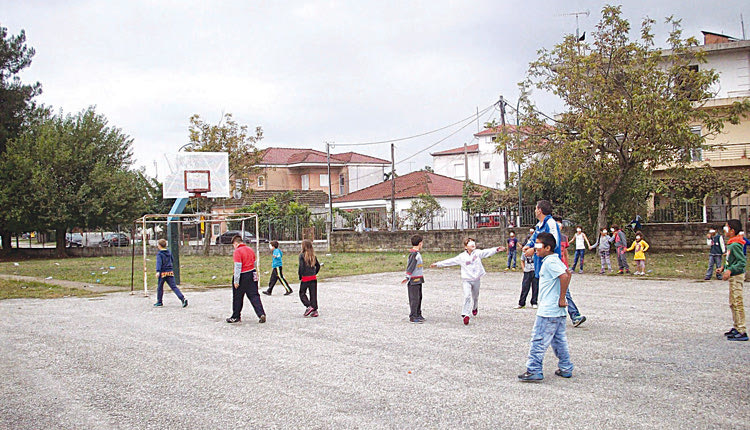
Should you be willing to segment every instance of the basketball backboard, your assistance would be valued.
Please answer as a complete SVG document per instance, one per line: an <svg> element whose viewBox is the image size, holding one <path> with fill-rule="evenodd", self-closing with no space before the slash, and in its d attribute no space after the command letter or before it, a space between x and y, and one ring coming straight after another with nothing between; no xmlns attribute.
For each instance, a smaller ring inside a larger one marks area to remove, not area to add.
<svg viewBox="0 0 750 430"><path fill-rule="evenodd" d="M212 198L228 198L231 194L229 183L228 152L178 152L165 155L169 172L165 179L163 186L163 198L185 198L197 196Z"/></svg>

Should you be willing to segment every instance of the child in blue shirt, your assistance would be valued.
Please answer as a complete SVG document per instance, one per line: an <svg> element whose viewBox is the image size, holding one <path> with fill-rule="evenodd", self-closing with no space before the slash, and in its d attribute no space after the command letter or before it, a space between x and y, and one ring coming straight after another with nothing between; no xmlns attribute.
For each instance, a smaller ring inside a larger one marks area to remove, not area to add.
<svg viewBox="0 0 750 430"><path fill-rule="evenodd" d="M268 288L267 290L261 291L265 294L270 296L272 294L272 290L278 280L286 291L284 295L289 295L293 292L287 281L283 275L282 260L283 254L279 247L278 241L274 240L269 243L269 246L272 251L272 270Z"/></svg>
<svg viewBox="0 0 750 430"><path fill-rule="evenodd" d="M157 246L159 250L156 261L156 275L158 279L157 290L157 300L153 307L162 307L163 291L163 286L165 281L181 302L183 307L188 307L188 301L177 286L174 277L173 259L171 252L167 248L167 242L164 238L157 241Z"/></svg>
<svg viewBox="0 0 750 430"><path fill-rule="evenodd" d="M514 231L510 231L508 240L507 238L507 243L508 257L506 271L511 269L511 261L512 263L512 268L515 272L516 267L517 255L517 248L518 240L515 236Z"/></svg>
<svg viewBox="0 0 750 430"><path fill-rule="evenodd" d="M532 335L530 350L526 366L526 372L518 376L520 381L526 382L543 380L543 357L550 344L559 361L555 375L565 378L571 378L573 369L573 365L570 359L568 344L566 334L566 310L567 304L565 296L571 277L570 272L555 252L556 240L552 234L544 232L538 234L534 247L536 255L542 259L541 266L539 270L539 289L538 308Z"/></svg>

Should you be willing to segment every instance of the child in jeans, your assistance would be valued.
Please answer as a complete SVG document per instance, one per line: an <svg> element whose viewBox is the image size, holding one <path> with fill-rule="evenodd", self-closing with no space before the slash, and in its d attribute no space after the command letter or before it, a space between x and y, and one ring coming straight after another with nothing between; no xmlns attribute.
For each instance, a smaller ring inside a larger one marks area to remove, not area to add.
<svg viewBox="0 0 750 430"><path fill-rule="evenodd" d="M512 263L512 268L515 272L516 267L517 255L517 248L518 240L515 236L515 233L512 231L509 232L509 237L507 240L507 247L508 255L507 266L506 271L511 269L511 261Z"/></svg>
<svg viewBox="0 0 750 430"><path fill-rule="evenodd" d="M453 258L434 263L429 267L445 267L455 265L461 265L461 277L463 285L464 297L464 303L462 313L462 318L465 325L469 325L470 313L475 316L478 314L478 300L481 277L486 273L481 260L489 257L500 251L504 251L505 247L500 247L481 250L476 250L476 241L472 238L466 238L464 241L465 252L464 252Z"/></svg>
<svg viewBox="0 0 750 430"><path fill-rule="evenodd" d="M163 291L163 285L166 282L182 303L182 307L188 307L188 302L177 286L174 277L173 260L171 252L167 248L167 242L164 238L157 241L157 247L159 250L156 261L156 275L158 279L157 290L157 300L153 307L162 307Z"/></svg>
<svg viewBox="0 0 750 430"><path fill-rule="evenodd" d="M543 357L550 344L559 361L555 375L565 378L571 378L573 369L573 365L570 359L568 344L566 334L566 310L567 304L565 296L571 277L570 271L566 267L555 252L556 244L555 237L551 233L542 232L537 235L535 246L535 254L542 259L539 280L539 307L537 311L525 373L518 375L519 380L524 382L539 381L543 380Z"/></svg>
<svg viewBox="0 0 750 430"><path fill-rule="evenodd" d="M315 255L312 243L308 238L302 241L302 251L299 256L299 265L298 274L300 279L299 296L302 303L306 308L304 315L306 317L318 317L317 286L317 274L320 269L320 264ZM309 290L309 298L306 292Z"/></svg>
<svg viewBox="0 0 750 430"><path fill-rule="evenodd" d="M594 244L590 246L590 249L597 249L601 262L601 267L600 274L603 275L605 274L605 267L612 274L612 269L610 259L610 250L611 244L613 239L609 236L606 228L603 228L600 233L600 235L597 240Z"/></svg>
<svg viewBox="0 0 750 430"><path fill-rule="evenodd" d="M533 309L537 309L538 289L538 283L539 279L535 276L535 269L533 256L527 256L522 253L521 260L521 265L524 275L522 282L522 286L521 293L518 304L514 309L525 309L526 299L530 289L532 293L530 302Z"/></svg>
<svg viewBox="0 0 750 430"><path fill-rule="evenodd" d="M407 286L410 308L409 321L415 323L422 323L426 320L422 316L421 312L422 292L422 286L424 281L423 270L423 260L420 252L423 246L423 238L418 234L411 237L412 248L409 250L410 254L407 260L406 277L401 283L408 283Z"/></svg>
<svg viewBox="0 0 750 430"><path fill-rule="evenodd" d="M634 261L635 266L636 264L636 270L635 275L645 275L645 252L649 249L649 245L646 241L642 239L643 235L640 231L638 231L634 242L626 251L635 250Z"/></svg>
<svg viewBox="0 0 750 430"><path fill-rule="evenodd" d="M747 330L745 324L745 318L743 298L743 286L745 277L746 261L746 257L742 251L746 241L738 234L743 229L740 221L736 219L732 219L727 222L724 228L725 235L728 239L726 264L716 271L722 272L722 280L729 280L729 300L732 313L733 323L732 329L725 333L727 340L734 341L748 341Z"/></svg>
<svg viewBox="0 0 750 430"><path fill-rule="evenodd" d="M581 226L576 226L576 232L574 236L575 245L575 249L574 262L572 266L572 270L574 273L580 257L580 266L579 273L583 273L583 269L586 246L591 247L591 245L586 235L582 230Z"/></svg>

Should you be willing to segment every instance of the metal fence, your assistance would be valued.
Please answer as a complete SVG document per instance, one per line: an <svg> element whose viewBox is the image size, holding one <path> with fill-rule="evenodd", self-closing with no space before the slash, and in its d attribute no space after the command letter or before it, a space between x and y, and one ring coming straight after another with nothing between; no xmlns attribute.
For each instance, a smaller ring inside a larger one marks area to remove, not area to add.
<svg viewBox="0 0 750 430"><path fill-rule="evenodd" d="M657 208L648 217L647 222L654 223L676 223L699 222L714 223L723 222L729 219L739 219L744 224L748 224L750 212L750 204L741 204L729 205L725 204L713 205L704 205L698 202L685 202L683 203Z"/></svg>

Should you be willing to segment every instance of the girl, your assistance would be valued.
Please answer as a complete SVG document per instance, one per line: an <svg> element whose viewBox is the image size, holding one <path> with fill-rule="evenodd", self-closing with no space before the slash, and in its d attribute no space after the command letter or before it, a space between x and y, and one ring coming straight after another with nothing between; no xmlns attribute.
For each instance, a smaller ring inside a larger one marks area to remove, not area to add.
<svg viewBox="0 0 750 430"><path fill-rule="evenodd" d="M574 236L575 244L575 250L574 263L572 267L572 271L574 272L580 257L580 266L579 273L583 273L583 269L585 252L586 247L592 247L585 233L582 232L582 226L576 226L576 232Z"/></svg>
<svg viewBox="0 0 750 430"><path fill-rule="evenodd" d="M283 267L282 260L283 254L279 247L278 241L274 240L269 243L269 247L272 251L272 269L268 289L263 291L263 293L270 296L275 285L278 280L286 291L284 295L289 295L293 292L287 281L283 275Z"/></svg>
<svg viewBox="0 0 750 430"><path fill-rule="evenodd" d="M609 236L608 236L606 227L601 230L600 236L594 244L589 247L593 250L593 249L597 248L600 257L601 263L601 269L600 274L603 275L605 274L605 268L609 270L610 273L612 273L612 269L610 259L610 246L613 239Z"/></svg>
<svg viewBox="0 0 750 430"><path fill-rule="evenodd" d="M641 240L643 236L639 230L636 234L635 240L631 246L625 251L635 250L634 261L636 265L636 270L635 275L645 275L645 253L649 248L649 246L645 240Z"/></svg>
<svg viewBox="0 0 750 430"><path fill-rule="evenodd" d="M320 269L320 264L315 255L311 240L305 239L302 243L302 251L299 256L299 267L298 272L301 283L300 282L299 294L302 304L306 306L305 317L318 317L317 288L317 274ZM307 294L309 289L309 299Z"/></svg>

